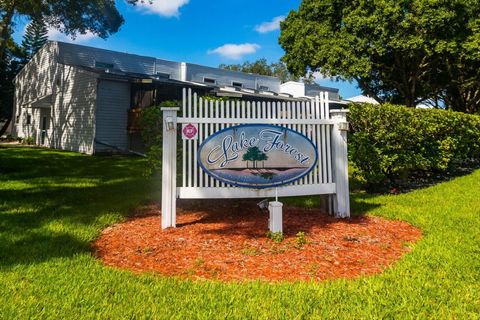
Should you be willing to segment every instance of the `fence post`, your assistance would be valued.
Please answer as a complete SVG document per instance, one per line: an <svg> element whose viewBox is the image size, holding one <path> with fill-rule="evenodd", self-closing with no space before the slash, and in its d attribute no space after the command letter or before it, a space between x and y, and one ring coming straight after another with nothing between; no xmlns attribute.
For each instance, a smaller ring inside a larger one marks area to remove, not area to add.
<svg viewBox="0 0 480 320"><path fill-rule="evenodd" d="M176 108L162 108L163 116L163 127L162 172L162 212L161 225L163 229L176 226L176 178L177 138L177 113L180 109L175 107Z"/></svg>
<svg viewBox="0 0 480 320"><path fill-rule="evenodd" d="M348 111L342 110L331 110L330 112L332 120L337 120L333 127L331 136L332 140L332 150L333 152L332 157L334 166L334 181L336 185L336 192L334 204L334 213L336 218L345 218L350 217L349 183L348 180L348 164L347 141L347 137L348 125L346 115Z"/></svg>

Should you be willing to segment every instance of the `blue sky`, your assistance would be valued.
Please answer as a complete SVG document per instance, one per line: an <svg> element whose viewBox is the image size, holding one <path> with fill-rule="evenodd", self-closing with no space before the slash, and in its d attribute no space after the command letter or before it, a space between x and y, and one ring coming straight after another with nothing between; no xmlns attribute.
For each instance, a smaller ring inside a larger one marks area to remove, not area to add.
<svg viewBox="0 0 480 320"><path fill-rule="evenodd" d="M171 60L191 62L215 67L222 63L241 63L247 60L252 61L263 57L271 62L279 60L284 53L278 42L278 21L293 9L297 9L301 1L295 0L153 0L153 4L146 3L135 6L129 5L123 0L117 0L117 6L125 18L125 22L118 33L105 40L97 38L89 34L80 36L73 42L91 46L155 57ZM345 98L361 94L354 84L334 82L327 79L317 81L321 84L339 88L341 96ZM19 18L14 39L20 41L26 22ZM51 29L50 40L73 41Z"/></svg>

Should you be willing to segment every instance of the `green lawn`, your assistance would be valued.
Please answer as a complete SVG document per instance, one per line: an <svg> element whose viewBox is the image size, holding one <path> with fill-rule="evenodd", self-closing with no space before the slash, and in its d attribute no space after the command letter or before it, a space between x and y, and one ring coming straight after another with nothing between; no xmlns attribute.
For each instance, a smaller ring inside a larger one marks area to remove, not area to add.
<svg viewBox="0 0 480 320"><path fill-rule="evenodd" d="M137 275L104 267L90 255L89 245L104 227L120 220L136 205L159 197L159 179L146 180L141 176L143 160L123 157L92 157L71 153L23 148L0 148L0 319L24 319L31 318L78 319L89 318L112 319L155 318L193 319L239 318L266 319L338 318L361 319L386 318L479 319L480 312L480 171L433 187L397 196L373 196L365 194L353 194L352 207L355 212L407 221L423 229L424 237L400 262L382 274L348 281L341 280L318 283L271 284L259 282L243 283L195 282L171 279L155 275ZM295 199L295 204L314 205L314 198Z"/></svg>

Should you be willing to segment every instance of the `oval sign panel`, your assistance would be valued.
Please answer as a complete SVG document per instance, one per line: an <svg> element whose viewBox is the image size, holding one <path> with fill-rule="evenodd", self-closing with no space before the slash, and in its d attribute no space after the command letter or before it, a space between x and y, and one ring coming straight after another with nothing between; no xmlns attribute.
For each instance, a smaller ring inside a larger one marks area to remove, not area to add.
<svg viewBox="0 0 480 320"><path fill-rule="evenodd" d="M288 184L308 174L316 166L317 156L316 147L310 139L300 133L287 128L273 125L253 124L235 126L219 131L207 138L200 146L198 153L198 161L203 170L210 176L227 184L250 188L268 188Z"/></svg>

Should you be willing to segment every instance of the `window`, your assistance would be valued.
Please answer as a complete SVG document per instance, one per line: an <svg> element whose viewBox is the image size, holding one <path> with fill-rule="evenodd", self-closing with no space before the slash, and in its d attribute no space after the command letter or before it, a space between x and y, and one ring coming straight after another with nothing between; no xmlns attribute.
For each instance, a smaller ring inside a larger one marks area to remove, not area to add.
<svg viewBox="0 0 480 320"><path fill-rule="evenodd" d="M260 85L259 88L260 91L269 91L269 87Z"/></svg>
<svg viewBox="0 0 480 320"><path fill-rule="evenodd" d="M243 84L239 82L232 82L232 86L234 87L241 88L243 87Z"/></svg>
<svg viewBox="0 0 480 320"><path fill-rule="evenodd" d="M108 69L112 69L114 68L114 64L110 63L100 62L101 61L96 61L95 63L95 67L98 68Z"/></svg>
<svg viewBox="0 0 480 320"><path fill-rule="evenodd" d="M203 82L205 83L212 84L216 84L216 80L212 78L210 78L204 77Z"/></svg>
<svg viewBox="0 0 480 320"><path fill-rule="evenodd" d="M170 79L170 74L167 73L157 72L156 75L158 79Z"/></svg>
<svg viewBox="0 0 480 320"><path fill-rule="evenodd" d="M29 125L31 124L31 115L29 114L27 114L26 120L26 124Z"/></svg>

